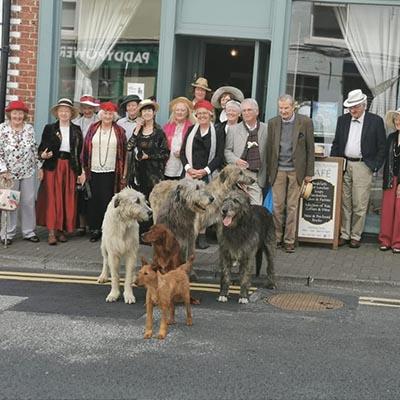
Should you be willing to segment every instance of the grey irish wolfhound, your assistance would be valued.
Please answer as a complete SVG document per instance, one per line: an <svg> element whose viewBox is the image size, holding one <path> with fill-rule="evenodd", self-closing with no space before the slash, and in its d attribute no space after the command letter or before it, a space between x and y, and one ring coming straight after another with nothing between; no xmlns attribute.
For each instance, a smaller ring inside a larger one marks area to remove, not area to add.
<svg viewBox="0 0 400 400"><path fill-rule="evenodd" d="M262 258L262 254L265 253L268 263L267 270L267 288L275 288L274 263L274 259L276 242L275 237L275 231L272 216L267 209L261 206L254 205L250 205L250 197L242 191L233 190L226 198L223 202L221 209L222 219L222 226L218 231L218 238L220 255L221 275L220 294L218 301L223 302L227 302L230 282L231 269L234 264L239 264L240 282L240 294L239 303L248 304L248 292L251 285L251 277L254 265L256 262L256 273L259 274L261 268Z"/></svg>
<svg viewBox="0 0 400 400"><path fill-rule="evenodd" d="M123 295L125 303L130 304L137 302L132 290L132 284L134 280L134 273L139 246L139 226L138 222L147 221L152 215L152 211L146 203L144 195L131 188L126 187L120 192L114 195L107 208L102 225L102 235L101 250L103 258L103 268L101 274L98 279L99 284L107 281L109 270L111 273L111 290L106 299L107 302L116 302L120 295L120 269L121 259L125 257L125 278L124 291Z"/></svg>
<svg viewBox="0 0 400 400"><path fill-rule="evenodd" d="M194 247L196 236L195 224L196 214L205 212L214 199L212 195L207 191L206 184L202 181L190 179L183 179L178 182L175 188L168 193L158 210L157 223L166 225L172 232L179 244L181 249L181 254L182 260L188 260L191 255L194 255Z"/></svg>

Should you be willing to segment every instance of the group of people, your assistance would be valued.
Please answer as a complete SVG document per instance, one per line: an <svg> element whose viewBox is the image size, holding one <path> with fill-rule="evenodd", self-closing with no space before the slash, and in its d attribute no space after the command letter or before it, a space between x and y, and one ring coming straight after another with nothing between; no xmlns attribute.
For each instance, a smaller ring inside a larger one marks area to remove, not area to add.
<svg viewBox="0 0 400 400"><path fill-rule="evenodd" d="M262 205L267 191L272 190L274 219L277 245L289 253L295 252L298 208L301 186L311 181L314 174L314 136L312 119L297 113L294 99L289 95L280 96L278 100L279 115L264 123L260 121L257 100L245 97L239 89L231 86L224 86L216 90L210 101L206 98L211 92L207 79L201 77L192 83L193 100L183 97L174 98L169 105L171 115L167 124L162 127L155 121L159 105L154 99L141 99L135 95L127 95L119 106L108 101L101 104L89 95L81 96L79 111L70 99L62 98L49 110L57 121L45 126L39 146L37 146L33 127L26 122L29 110L22 101L11 101L6 110L7 120L0 125L0 176L14 181L14 188L22 192L19 207L23 240L39 242L35 229L37 224L48 228L48 243L52 245L69 240L67 235L75 230L81 235L85 235L89 227L90 241L95 242L101 238L101 227L107 206L113 195L128 185L140 191L148 198L154 186L163 179L180 179L184 177L209 182L227 162L244 169L255 181L248 189L252 204ZM385 119L388 129L392 131L387 139L382 118L366 111L366 97L360 89L349 93L344 105L349 112L339 117L331 155L346 158L343 180L342 219L340 245L348 244L353 248L359 247L367 213L372 177L383 165L383 198L381 231L379 237L382 251L391 249L395 253L400 253L400 136L400 110L388 112ZM7 229L7 245L11 244L17 228L17 212L11 212ZM199 249L208 247L204 230L199 235L196 244ZM40 184L35 208L35 187L34 176L38 168ZM148 229L150 222L141 226L142 232ZM1 237L4 244L5 238L3 226ZM125 116L119 118L120 109Z"/></svg>

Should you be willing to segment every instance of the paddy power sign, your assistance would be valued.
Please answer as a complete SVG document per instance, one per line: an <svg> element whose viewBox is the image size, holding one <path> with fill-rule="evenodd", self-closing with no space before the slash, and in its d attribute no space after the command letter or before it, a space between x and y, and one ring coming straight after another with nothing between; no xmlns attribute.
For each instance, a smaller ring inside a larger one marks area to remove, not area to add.
<svg viewBox="0 0 400 400"><path fill-rule="evenodd" d="M124 67L128 64L134 64L135 67L148 70L157 69L158 63L158 45L146 46L139 46L131 44L119 44L106 54L103 50L88 49L85 53L83 58L92 59L101 58L105 57L104 61L102 65L120 68L122 66ZM77 50L76 44L62 44L60 47L60 52L61 62L64 64L72 64L76 65L76 57L79 57L81 50Z"/></svg>

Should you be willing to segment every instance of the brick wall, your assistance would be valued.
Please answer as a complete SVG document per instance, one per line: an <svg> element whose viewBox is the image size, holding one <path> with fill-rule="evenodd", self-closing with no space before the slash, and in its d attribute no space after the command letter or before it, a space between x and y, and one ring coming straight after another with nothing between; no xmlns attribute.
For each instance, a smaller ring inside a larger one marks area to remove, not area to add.
<svg viewBox="0 0 400 400"><path fill-rule="evenodd" d="M30 110L29 117L30 122L32 123L35 107L36 74L37 62L38 28L39 0L12 0L10 27L10 49L8 71L7 96L7 102L14 100L23 100Z"/></svg>

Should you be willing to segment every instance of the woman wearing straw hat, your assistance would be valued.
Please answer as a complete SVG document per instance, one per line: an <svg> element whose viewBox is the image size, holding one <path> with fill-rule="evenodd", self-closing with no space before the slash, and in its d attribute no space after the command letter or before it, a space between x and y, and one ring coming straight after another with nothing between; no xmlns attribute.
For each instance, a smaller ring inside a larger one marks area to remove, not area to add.
<svg viewBox="0 0 400 400"><path fill-rule="evenodd" d="M76 183L85 184L85 175L81 167L80 156L83 140L81 128L70 121L79 114L70 99L62 98L49 110L57 119L56 123L45 125L38 151L39 156L44 162L39 174L41 182L38 194L37 209L37 221L38 225L46 226L49 230L48 241L49 245L56 245L57 241L62 242L68 241L63 231L72 232L75 228L77 209Z"/></svg>
<svg viewBox="0 0 400 400"><path fill-rule="evenodd" d="M168 123L163 128L165 133L170 154L166 164L164 173L166 179L180 179L183 171L183 166L180 157L180 152L183 141L186 136L188 130L195 122L192 112L193 112L193 106L191 101L185 97L179 97L174 99L170 102L169 107L171 114Z"/></svg>
<svg viewBox="0 0 400 400"><path fill-rule="evenodd" d="M17 227L18 214L20 215L22 236L24 240L36 243L39 239L35 232L36 225L35 202L35 187L34 176L36 169L41 167L41 162L37 154L37 146L35 138L34 127L26 122L29 110L22 101L12 101L5 110L7 119L4 123L0 124L0 173L1 179L12 180L14 184L13 189L20 191L21 195L18 210L8 212L7 235L7 245L10 245L16 233ZM5 232L1 232L1 242L5 245Z"/></svg>
<svg viewBox="0 0 400 400"><path fill-rule="evenodd" d="M390 249L396 254L400 254L400 109L388 112L385 117L385 122L387 127L391 132L387 138L385 163L383 170L383 196L382 203L381 226L379 237L381 251L386 251Z"/></svg>
<svg viewBox="0 0 400 400"><path fill-rule="evenodd" d="M207 79L203 77L199 77L195 82L190 85L194 88L193 91L194 98L193 99L193 104L194 106L197 102L205 100L206 98L207 93L211 92L211 88L209 88Z"/></svg>
<svg viewBox="0 0 400 400"><path fill-rule="evenodd" d="M216 126L223 122L227 121L227 117L225 108L228 101L232 100L236 100L240 103L244 100L244 96L242 91L236 87L230 86L224 86L217 89L211 98L211 102L213 106L217 111Z"/></svg>
<svg viewBox="0 0 400 400"><path fill-rule="evenodd" d="M87 180L90 185L91 197L88 201L88 218L89 228L91 232L90 239L91 242L97 242L101 237L101 229L105 212L110 201L114 194L118 192L124 187L125 183L123 173L126 154L126 148L127 144L125 130L116 124L118 107L113 102L105 102L100 105L98 114L99 121L91 125L85 139L81 157Z"/></svg>

